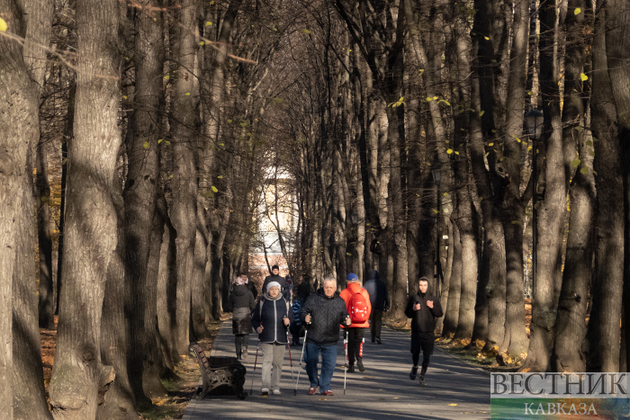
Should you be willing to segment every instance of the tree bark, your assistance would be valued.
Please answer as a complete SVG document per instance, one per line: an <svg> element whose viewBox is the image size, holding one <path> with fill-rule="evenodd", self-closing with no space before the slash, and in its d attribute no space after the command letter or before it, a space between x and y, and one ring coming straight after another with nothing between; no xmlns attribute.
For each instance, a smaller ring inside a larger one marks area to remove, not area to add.
<svg viewBox="0 0 630 420"><path fill-rule="evenodd" d="M62 286L64 238L66 215L67 187L68 169L68 141L74 137L74 115L76 95L76 76L70 83L68 98L68 105L65 129L65 139L62 138L61 151L61 169L60 192L61 197L60 204L59 232L57 250L57 263L56 282L57 280L55 314L59 315L59 305Z"/></svg>
<svg viewBox="0 0 630 420"><path fill-rule="evenodd" d="M176 290L177 286L176 263L176 232L169 218L167 208L166 201L162 195L158 198L156 215L160 215L163 223L159 254L159 264L157 280L157 313L158 337L165 365L171 370L175 369L175 361L178 357L173 346L176 326Z"/></svg>
<svg viewBox="0 0 630 420"><path fill-rule="evenodd" d="M63 289L61 293L56 355L50 387L50 401L55 419L95 419L98 404L102 399L107 385L113 381L113 369L101 364L100 337L102 306L107 269L117 246L117 217L114 202L114 179L117 155L121 142L118 116L120 59L117 52L118 38L118 2L114 0L91 0L77 3L78 53L75 135L69 146L69 180L67 221L65 235Z"/></svg>
<svg viewBox="0 0 630 420"><path fill-rule="evenodd" d="M147 277L152 230L159 185L160 163L160 149L164 147L162 122L164 111L163 71L164 65L164 45L160 10L161 2L157 0L144 0L135 13L135 62L134 113L130 120L130 132L127 136L128 171L123 194L124 204L125 272L127 276L129 294L126 298L127 313L131 315L129 319L130 336L129 347L129 379L136 404L150 404L149 396L163 395L165 391L155 370L149 367L156 363L155 338L157 333L155 321L144 318L149 308L156 305L155 295L147 292L155 281Z"/></svg>
<svg viewBox="0 0 630 420"><path fill-rule="evenodd" d="M20 237L29 232L22 232L24 215L30 220L32 210L23 200L24 194L29 193L26 167L28 160L29 147L37 141L38 131L37 116L33 103L37 101L34 88L29 78L23 56L23 50L17 41L3 35L0 39L0 104L0 127L4 134L0 139L0 241L2 245L0 249L0 335L3 339L3 344L0 348L0 381L3 385L0 389L0 418L14 419L13 401L14 394L19 395L19 390L14 389L13 320L12 307L13 309L14 279L19 276L18 252L22 251ZM0 9L8 11L3 17L7 24L8 35L24 37L25 33L25 23L19 17L17 5L13 1L1 0Z"/></svg>
<svg viewBox="0 0 630 420"><path fill-rule="evenodd" d="M52 419L47 406L43 380L43 369L41 355L38 324L38 303L36 281L37 277L34 257L36 253L36 237L33 219L37 205L34 201L33 172L36 151L39 141L38 115L40 91L40 85L43 81L43 71L38 67L45 66L45 54L34 45L46 45L49 38L50 7L29 2L24 5L27 11L24 21L13 20L12 32L26 37L24 51L11 50L13 46L9 46L1 55L9 57L9 62L2 73L13 78L14 87L24 91L2 98L18 112L23 112L24 119L11 120L16 117L9 111L0 111L19 130L23 131L22 144L14 146L18 148L18 156L25 151L27 154L19 166L19 191L8 200L16 200L16 207L21 210L15 217L16 242L13 247L16 259L14 270L5 273L12 276L13 281L12 300L12 365L13 415L12 419ZM26 33L18 34L19 24ZM11 80L1 76L3 83Z"/></svg>
<svg viewBox="0 0 630 420"><path fill-rule="evenodd" d="M452 337L457 329L459 314L461 291L461 286L463 266L462 255L462 246L460 232L456 223L453 223L453 234L449 236L450 242L449 251L454 254L453 265L449 282L446 302L444 304L446 308L443 325L442 336ZM457 211L452 215L457 218Z"/></svg>
<svg viewBox="0 0 630 420"><path fill-rule="evenodd" d="M566 219L566 203L571 164L570 155L575 153L574 140L565 145L562 133L562 125L558 81L559 67L558 42L557 11L555 6L547 5L541 9L541 33L545 33L540 39L541 91L543 97L544 129L543 137L544 147L540 154L544 158L543 179L535 194L542 190L543 198L538 209L538 230L537 234L538 248L534 290L532 301L532 321L530 325L531 335L528 358L524 368L546 371L549 367L555 331L554 326L557 314L558 302L561 286L561 275L563 243Z"/></svg>
<svg viewBox="0 0 630 420"><path fill-rule="evenodd" d="M173 197L171 220L177 233L176 242L177 285L176 292L176 327L173 348L178 355L187 354L189 343L189 331L191 299L191 279L196 228L197 174L195 163L197 109L198 93L195 86L195 43L196 33L192 28L196 26L197 12L197 2L193 0L184 0L179 11L177 34L176 38L177 76L174 87L172 111L170 118L174 162Z"/></svg>
<svg viewBox="0 0 630 420"><path fill-rule="evenodd" d="M630 92L628 88L628 82L630 75L626 67L619 68L615 66L628 66L628 53L630 49L630 43L628 39L628 34L630 19L630 9L625 2L615 0L608 3L605 7L609 10L615 10L606 21L607 27L606 36L609 70L620 128L619 141L620 145L624 191L625 215L625 261L629 261L630 253L630 210L630 173L627 168L630 163L630 149L628 145L630 137L630 119L628 115ZM619 367L630 365L630 332L630 309L627 304L623 306L625 314L623 320L625 335L622 345L622 349L625 353ZM630 270L626 264L625 271L624 296L630 296Z"/></svg>
<svg viewBox="0 0 630 420"><path fill-rule="evenodd" d="M52 249L51 230L53 229L49 205L50 189L48 182L48 146L40 139L32 160L36 163L36 182L34 192L35 203L37 207L37 222L39 245L39 326L49 329L54 327L54 320L52 266ZM25 3L28 13L26 14L27 18L26 38L24 56L30 75L34 82L38 102L43 87L47 61L47 53L46 49L49 45L52 25L53 3L48 1L32 0ZM33 105L39 107L39 102Z"/></svg>
<svg viewBox="0 0 630 420"><path fill-rule="evenodd" d="M496 128L501 124L505 107L504 74L507 66L509 29L504 18L503 3L480 1L475 1L476 12L473 28L473 56L473 74L478 78L473 78L471 92L472 103L475 110L471 116L471 163L482 211L484 237L476 306L476 328L473 333L473 340L485 340L484 350L497 349L502 342L505 334L506 300L506 286L505 237L501 219L501 202L505 187L503 179L497 174L497 163L500 158L495 146L499 139Z"/></svg>
<svg viewBox="0 0 630 420"><path fill-rule="evenodd" d="M159 327L158 318L168 316L166 305L161 305L158 312L158 305L164 301L161 294L158 300L158 288L161 264L161 256L162 242L165 235L167 215L165 201L159 193L157 200L151 231L150 246L147 268L146 295L147 302L155 302L150 305L145 305L145 323L147 331L155 331L147 336L148 350L144 353L147 360L144 369L144 384L151 383L151 378L161 378L163 374L169 370L165 361L166 352L163 351L163 344L170 341L164 340ZM156 394L144 387L147 394L152 396Z"/></svg>
<svg viewBox="0 0 630 420"><path fill-rule="evenodd" d="M35 200L37 204L37 220L39 251L39 302L38 306L39 320L39 327L49 329L54 328L54 294L52 245L51 232L53 226L49 204L50 198L50 187L48 181L48 157L47 146L40 142L36 155L37 162L36 167L37 175Z"/></svg>
<svg viewBox="0 0 630 420"><path fill-rule="evenodd" d="M584 71L584 52L587 45L592 45L591 39L584 40L584 34L592 23L585 20L584 13L575 13L576 8L586 11L585 0L570 0L565 22L566 40L564 101L563 116L563 137L577 140L579 155L582 161L573 178L569 193L570 205L570 216L562 285L558 305L555 327L555 339L550 369L560 372L580 372L585 370L585 355L581 346L587 331L586 318L587 302L593 267L593 226L596 193L594 177L592 171L594 148L591 136L588 140L582 127L586 125L585 98L588 93L587 85L581 81L581 75Z"/></svg>
<svg viewBox="0 0 630 420"><path fill-rule="evenodd" d="M591 290L592 305L586 338L588 349L586 368L590 371L617 372L619 367L619 352L621 305L624 270L624 231L618 228L624 224L624 208L618 204L623 201L623 173L620 144L627 143L627 104L622 102L628 98L627 78L622 70L613 68L617 65L623 65L624 59L616 55L627 49L622 33L627 27L623 23L629 17L626 3L613 1L597 6L596 17L593 65L592 125L594 138L598 140L595 144L594 172L597 191L597 212L595 222L595 268ZM614 105L609 99L614 97Z"/></svg>
<svg viewBox="0 0 630 420"><path fill-rule="evenodd" d="M506 320L505 335L500 348L500 352L506 352L512 357L525 358L528 344L525 327L524 288L523 281L523 255L522 248L524 212L525 204L520 192L522 160L521 161L524 95L526 76L527 51L529 27L529 0L519 0L514 6L513 34L507 90L506 117L506 134L503 144L504 155L499 165L504 172L505 187L502 205L502 220L505 237L506 255Z"/></svg>
<svg viewBox="0 0 630 420"><path fill-rule="evenodd" d="M124 204L120 190L112 194L115 198L115 205L118 217L118 225L116 231L118 236L117 247L111 258L107 269L102 313L101 336L101 357L104 364L111 365L116 373L115 380L107 392L107 398L99 404L96 419L101 420L131 420L138 417L133 406L140 406L147 403L138 398L134 399L129 376L130 368L127 357L131 344L130 335L130 328L125 316L125 298L127 298L128 281L126 273L125 260Z"/></svg>

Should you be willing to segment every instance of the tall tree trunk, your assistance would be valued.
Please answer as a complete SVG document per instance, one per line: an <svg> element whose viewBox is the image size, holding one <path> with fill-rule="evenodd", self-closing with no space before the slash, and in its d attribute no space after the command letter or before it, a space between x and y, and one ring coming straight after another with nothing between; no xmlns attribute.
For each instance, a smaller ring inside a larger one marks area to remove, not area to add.
<svg viewBox="0 0 630 420"><path fill-rule="evenodd" d="M448 292L446 301L444 304L446 309L444 318L442 334L446 336L452 337L457 329L459 314L461 291L461 286L463 266L462 255L462 246L460 232L456 223L453 223L453 234L449 236L450 241L449 252L452 252L454 256L452 269L448 287ZM452 214L457 219L457 210Z"/></svg>
<svg viewBox="0 0 630 420"><path fill-rule="evenodd" d="M17 129L24 131L23 146L28 154L25 161L20 166L20 191L12 198L21 211L15 219L17 239L15 246L16 263L13 273L12 305L13 309L12 322L13 371L12 376L13 404L13 419L48 419L52 418L47 407L43 381L43 369L41 355L38 324L38 305L35 264L36 246L35 226L32 220L37 206L33 199L33 170L40 133L38 127L39 119L38 115L40 91L45 65L45 54L39 45L47 46L51 13L50 7L27 1L24 26L26 39L23 55L24 61L18 64L21 54L9 59L10 63L23 70L22 79L13 80L17 89L23 89L25 93L3 98L20 111L28 121L15 122ZM5 116L11 118L11 113L2 112ZM21 102L24 98L29 102ZM17 18L13 23L18 24ZM25 63L29 72L24 67Z"/></svg>
<svg viewBox="0 0 630 420"><path fill-rule="evenodd" d="M120 191L116 191L113 195L115 199L115 205L118 217L117 235L118 235L117 247L111 258L107 268L102 314L101 335L101 357L103 363L112 366L116 375L115 381L107 391L107 398L99 404L96 419L101 420L131 420L137 417L134 407L134 403L138 406L146 402L139 399L134 399L129 376L130 368L127 357L131 345L130 330L126 317L125 299L127 295L128 283L125 264L125 255L124 208L123 199Z"/></svg>
<svg viewBox="0 0 630 420"><path fill-rule="evenodd" d="M176 327L173 347L178 356L188 353L191 291L190 285L192 269L196 227L197 174L195 166L196 133L198 92L196 92L194 71L195 65L195 44L196 32L191 28L195 28L197 16L197 0L184 0L179 11L176 45L178 68L174 89L171 119L171 129L174 146L173 150L174 168L173 188L174 194L172 207L171 220L177 234L175 241L177 250Z"/></svg>
<svg viewBox="0 0 630 420"><path fill-rule="evenodd" d="M505 332L506 302L505 237L500 217L502 196L505 186L503 180L497 173L497 164L499 157L494 146L498 140L496 128L502 119L504 92L502 88L502 77L507 63L508 29L501 9L502 3L479 0L474 2L476 12L473 28L473 73L478 78L473 78L471 93L472 103L475 111L471 117L471 163L482 211L484 238L476 307L477 328L473 335L473 339L485 340L485 350L496 348L502 343ZM485 169L487 160L489 170Z"/></svg>
<svg viewBox="0 0 630 420"><path fill-rule="evenodd" d="M20 238L28 233L20 230L24 228L24 216L31 223L32 209L23 200L24 195L28 192L27 167L29 148L38 140L38 117L32 104L37 101L34 88L29 78L23 56L23 50L19 43L7 36L1 36L0 41L0 105L0 128L4 134L0 140L0 244L0 323L0 335L3 339L3 344L0 348L0 381L3 385L0 389L0 418L14 419L13 403L15 394L20 395L21 391L14 388L23 384L14 385L14 359L13 350L14 320L12 312L15 278L19 277L18 254L22 249ZM2 0L0 4L1 9L8 12L2 17L6 20L9 34L23 37L25 33L25 22L18 18L21 16L14 1Z"/></svg>
<svg viewBox="0 0 630 420"><path fill-rule="evenodd" d="M158 317L168 317L168 311L164 303L158 310L158 304L165 301L161 294L158 300L158 288L161 264L161 258L162 242L165 235L167 214L165 200L158 194L151 232L149 256L147 265L146 298L147 302L154 302L150 305L145 305L145 323L147 332L153 331L153 334L147 334L148 349L145 354L146 360L143 384L150 384L153 378L161 378L163 373L169 370L165 361L163 346L164 342L172 342L168 340L163 340L163 336L159 328ZM154 392L149 392L145 386L145 392L154 397Z"/></svg>
<svg viewBox="0 0 630 420"><path fill-rule="evenodd" d="M160 348L163 354L163 361L170 370L174 370L175 366L174 361L177 359L176 352L173 346L176 327L176 291L177 287L176 262L176 232L171 222L169 217L165 198L162 196L158 198L156 211L162 218L163 224L159 260L159 265L156 288L157 290L157 321L159 334Z"/></svg>
<svg viewBox="0 0 630 420"><path fill-rule="evenodd" d="M76 77L71 80L68 95L68 106L65 130L65 138L62 138L61 151L61 169L60 192L61 197L60 204L59 230L57 252L57 263L56 282L57 280L55 314L59 315L59 305L62 286L64 239L64 235L66 223L67 180L68 176L68 141L74 137L74 118L76 94Z"/></svg>
<svg viewBox="0 0 630 420"><path fill-rule="evenodd" d="M462 339L471 338L475 319L475 313L474 309L476 293L476 286L479 273L478 268L477 238L474 220L474 210L470 193L472 180L468 159L455 159L453 166L456 185L454 195L457 208L456 215L452 218L453 230L458 233L461 250L461 275L459 296L456 308L458 312L455 338ZM472 68L471 56L472 52L472 42L467 30L468 25L467 18L463 10L457 9L452 11L454 22L451 42L456 51L450 55L453 62L451 72L455 80L451 82L456 86L455 106L470 106L472 90L469 74ZM469 113L459 113L454 116L454 149L461 154L466 154L467 149L465 133L469 130L472 118L477 118Z"/></svg>
<svg viewBox="0 0 630 420"><path fill-rule="evenodd" d="M205 278L211 282L211 298L207 300L212 308L212 315L216 320L220 317L222 309L222 291L220 262L222 258L222 245L215 242L223 234L216 231L216 215L212 213L218 208L217 199L214 195L213 174L215 174L214 161L221 128L221 119L225 86L225 71L229 42L232 35L234 23L243 0L231 0L225 13L222 17L216 17L222 21L220 31L216 32L212 26L206 26L207 33L206 37L217 41L216 52L206 51L202 80L202 90L204 94L202 98L205 113L204 134L204 141L200 147L199 182L199 201L198 205L205 209L205 224L212 227L206 236L206 257ZM209 17L214 14L206 12Z"/></svg>
<svg viewBox="0 0 630 420"><path fill-rule="evenodd" d="M117 244L117 218L114 203L113 182L116 166L116 160L121 141L118 115L120 60L116 46L118 42L118 2L114 0L88 0L77 4L76 16L78 32L78 66L75 129L75 137L69 145L69 174L68 207L64 255L65 265L63 281L64 287L61 294L56 356L50 386L50 401L55 419L95 419L98 404L102 399L107 385L113 381L113 369L102 365L100 346L101 314L106 273Z"/></svg>
<svg viewBox="0 0 630 420"><path fill-rule="evenodd" d="M39 245L39 326L46 328L53 328L54 303L52 271L52 249L51 230L53 229L49 205L50 193L50 187L48 183L48 146L42 142L41 137L33 159L36 164L36 182L34 192L37 209L37 221ZM49 1L31 0L26 3L28 19L24 57L37 91L37 100L39 100L43 86L47 60L47 48L49 44L52 25L53 3Z"/></svg>
<svg viewBox="0 0 630 420"><path fill-rule="evenodd" d="M39 317L39 325L41 328L52 329L54 326L54 297L52 244L51 233L53 226L49 204L50 202L50 186L48 182L48 156L47 145L40 142L36 155L37 162L36 167L37 174L36 189L37 219L39 251L39 302L38 307Z"/></svg>
<svg viewBox="0 0 630 420"><path fill-rule="evenodd" d="M512 357L524 358L528 343L525 328L524 290L523 279L523 254L522 249L524 210L525 204L521 198L520 187L522 162L520 157L523 145L522 136L525 86L527 66L527 51L529 27L529 0L520 0L515 3L514 12L513 41L510 56L507 99L506 137L503 144L504 154L501 164L504 171L506 187L503 199L503 227L505 236L506 256L506 320L505 335L499 351L506 351Z"/></svg>
<svg viewBox="0 0 630 420"><path fill-rule="evenodd" d="M206 312L208 299L205 292L206 283L210 281L210 277L206 278L208 259L207 253L209 241L209 233L205 227L205 216L199 207L197 209L196 233L194 251L194 258L193 269L191 279L191 326L196 338L200 339L209 337L209 332L206 325L207 317L212 314Z"/></svg>
<svg viewBox="0 0 630 420"><path fill-rule="evenodd" d="M148 328L156 323L144 318L148 307L157 305L155 300L149 300L147 283L154 281L147 276L152 230L159 185L160 164L160 147L164 148L162 122L164 110L163 74L164 62L164 46L161 15L157 11L161 4L159 0L144 0L141 9L136 9L135 24L135 68L134 113L130 122L130 132L127 137L128 172L123 196L124 204L125 271L127 278L129 294L126 299L127 313L131 315L129 319L130 336L129 347L129 378L136 404L150 404L149 396L163 395L165 391L155 370L149 370L151 365L156 363L155 340L156 330Z"/></svg>
<svg viewBox="0 0 630 420"><path fill-rule="evenodd" d="M585 370L585 356L582 350L582 343L586 334L587 326L585 322L589 290L593 265L593 225L596 193L594 177L591 169L593 161L591 154L594 150L592 138L586 139L583 130L586 120L584 98L587 94L586 86L581 79L581 75L584 71L584 54L589 43L584 41L584 34L591 22L587 23L584 17L585 13L575 13L576 8L586 11L585 0L570 0L565 22L566 29L565 77L563 119L563 137L576 139L581 160L580 169L574 174L569 194L571 208L562 285L558 305L555 327L555 340L550 369L560 372L580 372Z"/></svg>
<svg viewBox="0 0 630 420"><path fill-rule="evenodd" d="M413 293L416 289L419 278L424 276L430 278L433 273L422 271L424 267L433 265L424 263L422 256L426 251L419 241L425 240L421 226L427 224L422 205L425 188L424 187L428 172L421 169L422 163L426 158L426 142L413 141L420 138L421 128L421 123L418 117L420 106L418 99L411 99L405 108L410 141L408 159L408 186L409 190L408 199L407 245L408 249L408 292ZM408 79L413 78L409 73Z"/></svg>
<svg viewBox="0 0 630 420"><path fill-rule="evenodd" d="M462 264L462 272L458 324L455 333L455 338L471 338L472 336L475 319L475 305L479 272L478 268L477 235L475 234L474 211L468 190L468 188L462 188L462 196L459 205L459 219L458 228L460 233Z"/></svg>
<svg viewBox="0 0 630 420"><path fill-rule="evenodd" d="M595 223L595 270L591 289L592 305L586 338L588 349L586 368L590 371L617 372L619 365L619 352L621 305L624 265L624 231L618 228L624 224L624 208L618 204L623 201L623 187L620 140L627 143L627 105L622 102L628 99L627 78L623 78L625 71L613 67L624 63L622 57L616 55L625 50L623 21L628 19L627 4L620 2L612 1L598 6L596 17L593 65L592 125L594 138L596 138L594 168L597 191L597 213ZM614 105L609 101L614 97ZM616 125L620 131L613 130Z"/></svg>
<svg viewBox="0 0 630 420"><path fill-rule="evenodd" d="M627 262L630 255L630 173L629 169L630 161L630 119L628 114L629 108L630 92L628 88L628 82L630 75L627 68L628 64L628 54L630 50L630 42L628 38L630 18L630 9L627 2L613 0L605 6L608 10L614 11L606 20L606 47L608 56L609 74L611 79L619 123L619 136L620 150L622 158L621 163L623 179L625 215L625 261ZM629 348L630 336L630 308L625 304L625 315L623 321L625 332L625 339L621 346L625 351L625 358L619 366L629 366L630 354ZM625 270L624 292L626 297L630 295L630 270L626 263Z"/></svg>
<svg viewBox="0 0 630 420"><path fill-rule="evenodd" d="M575 149L572 138L569 145L563 145L562 127L558 81L559 68L558 37L556 7L549 4L541 9L541 29L540 52L541 74L541 92L543 96L544 128L543 138L545 142L544 159L544 180L538 188L544 191L540 207L536 209L538 215L537 244L538 248L536 266L534 292L532 300L532 321L530 325L531 337L525 368L544 371L548 369L553 345L555 320L561 286L561 274L563 243L565 228L566 201L571 164L570 150L574 157Z"/></svg>
<svg viewBox="0 0 630 420"><path fill-rule="evenodd" d="M22 178L21 196L14 197L22 211L22 217L17 218L17 231L19 235L17 246L16 268L13 280L13 419L52 419L46 403L37 312L36 279L34 255L36 254L35 229L32 218L35 205L33 201L32 166L28 165ZM31 115L37 115L37 98L33 97ZM36 140L30 139L31 145L36 145Z"/></svg>

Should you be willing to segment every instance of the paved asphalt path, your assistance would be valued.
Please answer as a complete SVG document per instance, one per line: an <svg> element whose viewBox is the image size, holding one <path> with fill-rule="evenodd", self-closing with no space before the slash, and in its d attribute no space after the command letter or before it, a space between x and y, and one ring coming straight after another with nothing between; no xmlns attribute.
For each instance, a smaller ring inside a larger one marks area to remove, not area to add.
<svg viewBox="0 0 630 420"><path fill-rule="evenodd" d="M344 396L344 359L343 340L339 339L336 369L332 381L334 396L308 395L309 381L304 369L300 375L297 395L294 395L301 348L291 348L293 363L293 380L289 360L289 351L285 352L285 362L281 382L282 396L261 396L261 353L255 372L252 393L242 400L233 395L206 396L202 401L191 399L183 420L235 419L472 419L490 419L489 372L469 365L442 351L436 346L426 378L426 385L421 386L417 380L411 381L408 375L411 368L410 339L408 334L384 328L382 332L383 345L371 343L369 330L366 330L364 353L365 372L347 373L346 392ZM234 340L231 331L231 319L223 323L213 345L212 356L234 356ZM249 354L243 361L247 371L244 389L249 393L251 387L257 336L251 333L249 344Z"/></svg>

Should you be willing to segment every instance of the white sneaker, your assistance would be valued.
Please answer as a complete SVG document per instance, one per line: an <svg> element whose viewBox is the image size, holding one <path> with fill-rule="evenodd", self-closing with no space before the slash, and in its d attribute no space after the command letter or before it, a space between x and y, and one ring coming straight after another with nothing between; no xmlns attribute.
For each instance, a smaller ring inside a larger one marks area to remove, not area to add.
<svg viewBox="0 0 630 420"><path fill-rule="evenodd" d="M281 395L281 391L279 389L275 389L272 391L273 395Z"/></svg>
<svg viewBox="0 0 630 420"><path fill-rule="evenodd" d="M269 395L269 388L262 388L261 391L262 395Z"/></svg>

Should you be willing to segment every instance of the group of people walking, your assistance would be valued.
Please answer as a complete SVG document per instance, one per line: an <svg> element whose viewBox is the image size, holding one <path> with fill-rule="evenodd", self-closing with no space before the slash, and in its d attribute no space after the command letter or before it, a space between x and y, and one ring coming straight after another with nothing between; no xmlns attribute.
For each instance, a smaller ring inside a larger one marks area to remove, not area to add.
<svg viewBox="0 0 630 420"><path fill-rule="evenodd" d="M302 330L305 335L299 365L304 361L310 384L308 394L313 395L319 391L322 395L332 396L331 382L336 363L340 329L344 331L344 344L347 360L347 373L355 373L355 367L362 372L366 369L363 363L363 352L365 329L370 328L371 341L381 345L382 315L389 310L389 298L386 286L375 269L369 272L368 279L362 287L360 279L353 273L348 274L346 288L339 293L336 277L328 276L323 279L322 287L307 297L297 296L294 305L290 305L292 293L285 278L279 275L278 266L272 266L271 275L265 278L260 299L256 300L255 290L244 275L237 277L230 293L228 310L233 311L233 329L237 359L247 356L248 334L254 329L258 335L260 348L262 352L262 379L261 394L281 395L280 383L286 347L290 346L289 329L293 336L292 344L297 346ZM409 298L405 311L406 316L411 319L411 351L413 364L409 377L413 380L417 378L419 358L421 351L423 356L419 379L424 380L434 346L435 319L443 315L439 298L428 291L428 279L421 277L418 283L418 291ZM318 363L321 354L321 368L318 375Z"/></svg>

